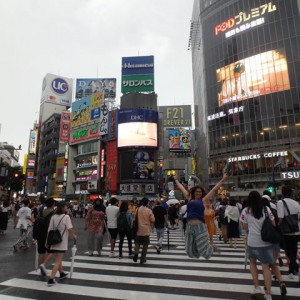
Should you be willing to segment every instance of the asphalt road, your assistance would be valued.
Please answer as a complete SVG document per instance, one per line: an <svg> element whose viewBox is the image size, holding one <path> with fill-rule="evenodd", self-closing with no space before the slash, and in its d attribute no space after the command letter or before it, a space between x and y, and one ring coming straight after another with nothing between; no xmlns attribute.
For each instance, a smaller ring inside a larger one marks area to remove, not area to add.
<svg viewBox="0 0 300 300"><path fill-rule="evenodd" d="M19 236L19 229L13 229L13 223L12 219L9 219L8 228L5 235L0 235L0 282L16 277L20 277L26 274L34 269L35 261L35 245L30 245L30 248L26 250L19 250L18 252L14 252L13 245L17 240ZM83 253L87 250L87 235L84 229L84 219L80 218L73 218L72 220L74 229L78 235L77 248L78 248L77 252L78 254ZM69 243L70 250L72 246L72 241L70 238ZM64 255L67 255L71 256L71 250Z"/></svg>

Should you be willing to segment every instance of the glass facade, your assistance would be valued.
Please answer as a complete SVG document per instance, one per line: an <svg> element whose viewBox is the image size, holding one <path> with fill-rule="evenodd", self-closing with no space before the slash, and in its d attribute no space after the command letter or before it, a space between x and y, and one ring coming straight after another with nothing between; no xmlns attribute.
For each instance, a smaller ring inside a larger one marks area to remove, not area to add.
<svg viewBox="0 0 300 300"><path fill-rule="evenodd" d="M225 161L231 159L233 175L231 180L233 186L243 187L247 182L256 187L263 187L280 180L283 172L297 171L300 153L300 112L299 108L300 76L300 0L261 0L221 1L195 1L192 22L199 25L200 34L197 38L201 45L198 49L192 48L195 105L198 105L198 115L203 115L202 122L207 125L198 127L205 138L209 160L208 169L209 183L213 184L221 176ZM200 82L201 74L205 77Z"/></svg>

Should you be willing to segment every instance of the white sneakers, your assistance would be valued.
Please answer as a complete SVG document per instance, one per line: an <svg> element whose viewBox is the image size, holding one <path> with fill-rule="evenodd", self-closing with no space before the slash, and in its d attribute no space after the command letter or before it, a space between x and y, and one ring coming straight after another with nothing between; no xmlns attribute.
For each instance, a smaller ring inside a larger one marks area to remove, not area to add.
<svg viewBox="0 0 300 300"><path fill-rule="evenodd" d="M117 257L117 256L114 251L111 251L109 255L109 257L113 257L111 258Z"/></svg>
<svg viewBox="0 0 300 300"><path fill-rule="evenodd" d="M251 293L251 295L263 294L263 292L260 286L256 287L254 287Z"/></svg>

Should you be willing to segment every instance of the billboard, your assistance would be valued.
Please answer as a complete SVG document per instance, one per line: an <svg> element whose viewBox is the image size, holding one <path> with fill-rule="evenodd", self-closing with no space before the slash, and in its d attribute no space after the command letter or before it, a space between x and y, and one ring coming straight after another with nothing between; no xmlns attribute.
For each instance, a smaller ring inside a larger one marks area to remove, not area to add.
<svg viewBox="0 0 300 300"><path fill-rule="evenodd" d="M120 169L120 180L154 180L155 172L154 151L149 151L142 149L144 150L126 151L120 153L121 163L122 167Z"/></svg>
<svg viewBox="0 0 300 300"><path fill-rule="evenodd" d="M122 78L121 91L123 94L133 92L154 92L154 56L140 56L136 57L122 57Z"/></svg>
<svg viewBox="0 0 300 300"><path fill-rule="evenodd" d="M91 78L87 79L77 79L76 82L76 86L75 97L76 99L80 99L91 96L91 95L96 93L103 92L104 94L104 98L115 98L116 96L116 78Z"/></svg>
<svg viewBox="0 0 300 300"><path fill-rule="evenodd" d="M191 115L191 105L181 105L177 106L160 106L159 108L159 112L163 114L163 127L165 128L169 127L173 128L180 127L190 127L192 126Z"/></svg>
<svg viewBox="0 0 300 300"><path fill-rule="evenodd" d="M98 122L97 124L93 124L83 127L72 130L71 129L70 138L70 144L75 144L79 142L95 139L100 137L100 130Z"/></svg>
<svg viewBox="0 0 300 300"><path fill-rule="evenodd" d="M111 125L108 127L108 131L107 140L116 140L117 138L117 114L118 116L117 110L111 110L113 111L109 111L108 118L108 123Z"/></svg>
<svg viewBox="0 0 300 300"><path fill-rule="evenodd" d="M69 78L51 74L47 73L43 80L42 90L41 103L48 102L66 106L71 106L72 100L72 94L73 80Z"/></svg>
<svg viewBox="0 0 300 300"><path fill-rule="evenodd" d="M62 142L67 142L69 141L70 133L70 112L64 111L61 114L60 126L60 130L59 141Z"/></svg>
<svg viewBox="0 0 300 300"><path fill-rule="evenodd" d="M175 129L170 129L168 130L169 138L169 151L172 152L190 152L191 150L191 139L190 130L187 130L183 128L179 128Z"/></svg>
<svg viewBox="0 0 300 300"><path fill-rule="evenodd" d="M122 76L122 87L121 91L123 94L133 92L154 92L154 75L148 74L150 75L140 75Z"/></svg>
<svg viewBox="0 0 300 300"><path fill-rule="evenodd" d="M30 131L29 146L29 154L36 154L37 143L38 131L39 130L32 130Z"/></svg>
<svg viewBox="0 0 300 300"><path fill-rule="evenodd" d="M117 192L118 188L118 155L117 146L117 142L116 140L114 141L108 141L107 144L107 151L105 169L105 180L104 178L105 186L105 190L113 192Z"/></svg>
<svg viewBox="0 0 300 300"><path fill-rule="evenodd" d="M290 84L288 72L287 61L285 50L282 47L281 49L273 50L254 55L225 66L216 70L216 73L218 85L218 102L219 106L230 103L236 102L250 98L256 97L275 92L278 92L290 89Z"/></svg>
<svg viewBox="0 0 300 300"><path fill-rule="evenodd" d="M71 128L76 127L80 125L86 124L94 120L99 119L100 119L101 112L101 108L104 103L104 96L103 92L100 92L88 97L74 102L73 104L72 102L71 123Z"/></svg>
<svg viewBox="0 0 300 300"><path fill-rule="evenodd" d="M129 109L125 110L118 110L118 148L125 147L149 147L158 148L158 112L156 111L140 109Z"/></svg>

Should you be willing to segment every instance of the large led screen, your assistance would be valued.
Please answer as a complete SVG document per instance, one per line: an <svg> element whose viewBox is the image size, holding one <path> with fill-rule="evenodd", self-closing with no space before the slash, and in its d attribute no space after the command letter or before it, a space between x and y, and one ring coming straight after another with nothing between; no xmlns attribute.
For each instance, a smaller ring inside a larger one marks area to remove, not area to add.
<svg viewBox="0 0 300 300"><path fill-rule="evenodd" d="M120 152L121 159L120 180L154 180L155 169L154 156L154 151L145 151L144 149L140 151L134 150L136 151L130 151Z"/></svg>
<svg viewBox="0 0 300 300"><path fill-rule="evenodd" d="M251 56L221 68L216 71L217 81L219 85L218 94L218 100L219 106L226 104L243 100L275 92L278 92L290 89L290 85L288 73L286 54L284 49L277 49Z"/></svg>
<svg viewBox="0 0 300 300"><path fill-rule="evenodd" d="M118 115L118 148L125 147L151 147L156 148L158 145L158 134L157 130L158 118L158 112L149 110L139 109L130 109L126 110L119 110Z"/></svg>

